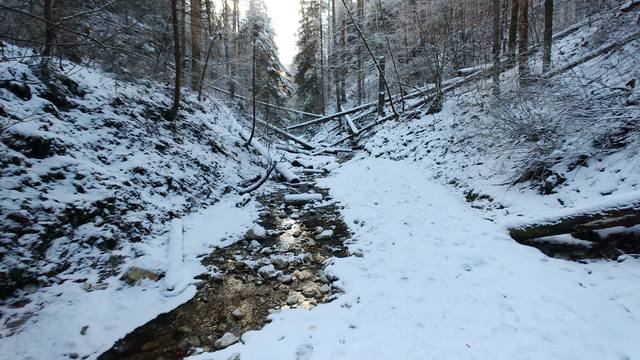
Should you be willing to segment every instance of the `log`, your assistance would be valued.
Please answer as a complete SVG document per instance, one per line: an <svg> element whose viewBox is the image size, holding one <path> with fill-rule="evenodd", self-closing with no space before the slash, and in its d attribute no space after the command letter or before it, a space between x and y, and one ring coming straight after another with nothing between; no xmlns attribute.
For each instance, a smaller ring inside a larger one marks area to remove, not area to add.
<svg viewBox="0 0 640 360"><path fill-rule="evenodd" d="M300 183L300 180L296 174L291 170L291 166L288 164L283 162L279 162L275 165L275 169L281 177L290 183ZM252 146L264 157L267 164L271 163L272 159L275 159L276 155L272 154L267 148L254 137L250 144ZM246 140L250 139L250 134L238 125L238 130L242 138ZM283 155L280 153L281 157Z"/></svg>
<svg viewBox="0 0 640 360"><path fill-rule="evenodd" d="M359 133L359 129L356 126L354 122L349 115L345 115L345 120L348 126L349 131L353 134L357 134Z"/></svg>
<svg viewBox="0 0 640 360"><path fill-rule="evenodd" d="M259 104L268 107L298 114L308 116L315 117L319 118L323 116L318 114L306 112L298 110L275 105L260 101L255 102ZM228 95L231 95L242 100L251 101L251 99L241 95L236 94L232 94L228 91L214 86L209 86L213 89Z"/></svg>
<svg viewBox="0 0 640 360"><path fill-rule="evenodd" d="M614 227L619 226L629 227L640 224L640 193L632 193L635 199L630 201L624 201L597 208L588 208L576 211L572 213L568 212L555 217L543 219L526 224L522 224L509 227L508 231L512 238L518 241L530 240L532 239L556 235L567 234Z"/></svg>
<svg viewBox="0 0 640 360"><path fill-rule="evenodd" d="M350 114L357 112L372 106L374 103L367 103L369 104L364 104L357 107L346 110L336 113L320 118L311 120L291 126L287 127L286 130L293 130L299 128L305 127L311 125L325 122Z"/></svg>
<svg viewBox="0 0 640 360"><path fill-rule="evenodd" d="M312 150L316 148L311 144L307 142L303 139L289 133L275 126L270 124L265 121L260 119L256 119L258 123L259 123L265 126L283 136L301 145L307 149Z"/></svg>

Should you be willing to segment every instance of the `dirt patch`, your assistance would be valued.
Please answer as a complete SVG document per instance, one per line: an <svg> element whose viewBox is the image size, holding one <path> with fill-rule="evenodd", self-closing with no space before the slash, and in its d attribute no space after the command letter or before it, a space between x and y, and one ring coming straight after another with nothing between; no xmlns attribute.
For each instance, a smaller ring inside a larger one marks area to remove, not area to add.
<svg viewBox="0 0 640 360"><path fill-rule="evenodd" d="M246 331L262 328L268 321L269 312L295 307L310 308L320 303L332 301L343 291L333 284L338 279L323 270L329 258L349 256L343 242L349 237L346 224L342 221L337 204L331 201L326 190L318 188L314 184L304 183L292 189L283 187L278 191L259 200L265 206L258 223L267 231L263 236L248 234L245 239L230 246L218 249L201 261L211 272L200 275L197 293L192 300L136 329L118 342L109 350L100 356L100 360L119 359L179 359L203 351L211 351L224 346L218 341L228 332L239 338ZM323 193L324 199L322 203L297 207L284 207L283 196L289 192L310 192ZM331 230L333 235L327 238L318 236L323 230Z"/></svg>

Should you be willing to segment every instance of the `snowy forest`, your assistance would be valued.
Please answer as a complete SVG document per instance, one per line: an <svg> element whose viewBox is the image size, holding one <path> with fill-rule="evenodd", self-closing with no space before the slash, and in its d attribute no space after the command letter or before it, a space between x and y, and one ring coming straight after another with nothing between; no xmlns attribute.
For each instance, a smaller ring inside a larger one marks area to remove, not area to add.
<svg viewBox="0 0 640 360"><path fill-rule="evenodd" d="M99 359L165 360L494 359L640 359L640 0L0 0L0 360Z"/></svg>

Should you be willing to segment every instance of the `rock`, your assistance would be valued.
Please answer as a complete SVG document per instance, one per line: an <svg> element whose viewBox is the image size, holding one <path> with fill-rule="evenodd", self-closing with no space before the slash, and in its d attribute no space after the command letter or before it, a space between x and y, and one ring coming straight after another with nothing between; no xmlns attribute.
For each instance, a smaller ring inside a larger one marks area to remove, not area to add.
<svg viewBox="0 0 640 360"><path fill-rule="evenodd" d="M262 246L258 241L254 240L252 240L248 246L248 249L252 251L256 251L262 248Z"/></svg>
<svg viewBox="0 0 640 360"><path fill-rule="evenodd" d="M297 238L297 237L301 236L302 232L299 228L297 229L296 229L292 232L292 236Z"/></svg>
<svg viewBox="0 0 640 360"><path fill-rule="evenodd" d="M223 349L229 346L238 342L239 338L233 334L228 332L227 332L220 338L214 342L214 346L218 349Z"/></svg>
<svg viewBox="0 0 640 360"><path fill-rule="evenodd" d="M300 215L297 213L292 213L290 216L290 218L295 220L300 218Z"/></svg>
<svg viewBox="0 0 640 360"><path fill-rule="evenodd" d="M321 294L326 294L330 292L331 291L331 287L329 285L325 284L326 285L322 285L319 290Z"/></svg>
<svg viewBox="0 0 640 360"><path fill-rule="evenodd" d="M90 326L86 325L82 327L80 333L80 334L84 336L84 334L85 336L89 327Z"/></svg>
<svg viewBox="0 0 640 360"><path fill-rule="evenodd" d="M271 259L267 258L261 258L256 261L256 262L258 266L263 266L270 265L272 263Z"/></svg>
<svg viewBox="0 0 640 360"><path fill-rule="evenodd" d="M328 274L327 272L326 277L330 282L334 282L338 280L338 277L333 274L329 273Z"/></svg>
<svg viewBox="0 0 640 360"><path fill-rule="evenodd" d="M317 291L316 287L312 284L309 284L303 288L302 293L305 297L309 297L310 298L315 296L317 292Z"/></svg>
<svg viewBox="0 0 640 360"><path fill-rule="evenodd" d="M75 353L70 353L69 356L69 358L73 359L77 359L79 358L79 354L74 352Z"/></svg>
<svg viewBox="0 0 640 360"><path fill-rule="evenodd" d="M234 319L239 320L245 317L244 316L244 315L240 309L235 309L231 314Z"/></svg>
<svg viewBox="0 0 640 360"><path fill-rule="evenodd" d="M293 279L291 275L285 274L287 275L281 275L277 277L277 279L280 283L285 284L289 284L291 283Z"/></svg>
<svg viewBox="0 0 640 360"><path fill-rule="evenodd" d="M258 275L259 275L264 278L268 279L273 278L277 275L276 270L273 265L265 265L258 269Z"/></svg>
<svg viewBox="0 0 640 360"><path fill-rule="evenodd" d="M131 266L119 279L132 286L137 284L144 279L148 279L153 281L157 281L160 277L158 273L135 266Z"/></svg>
<svg viewBox="0 0 640 360"><path fill-rule="evenodd" d="M333 236L333 230L331 230L327 229L329 230L324 230L315 238L318 240L322 240L331 239Z"/></svg>
<svg viewBox="0 0 640 360"><path fill-rule="evenodd" d="M320 273L319 275L318 273L318 281L319 281L323 284L329 284L330 282L326 275L324 273Z"/></svg>
<svg viewBox="0 0 640 360"><path fill-rule="evenodd" d="M312 272L308 270L304 270L300 271L301 270L297 270L293 272L293 277L301 281L304 281L312 279L314 276Z"/></svg>
<svg viewBox="0 0 640 360"><path fill-rule="evenodd" d="M255 224L253 228L248 231L247 232L245 236L246 238L251 239L256 239L261 240L259 239L264 239L266 235L266 230L261 226L257 224Z"/></svg>
<svg viewBox="0 0 640 360"><path fill-rule="evenodd" d="M286 300L286 304L290 306L295 305L298 303L298 298L297 294L293 293L291 294L290 294Z"/></svg>
<svg viewBox="0 0 640 360"><path fill-rule="evenodd" d="M289 264L289 261L285 258L281 256L277 256L273 258L272 259L271 261L275 268L280 270L288 268Z"/></svg>

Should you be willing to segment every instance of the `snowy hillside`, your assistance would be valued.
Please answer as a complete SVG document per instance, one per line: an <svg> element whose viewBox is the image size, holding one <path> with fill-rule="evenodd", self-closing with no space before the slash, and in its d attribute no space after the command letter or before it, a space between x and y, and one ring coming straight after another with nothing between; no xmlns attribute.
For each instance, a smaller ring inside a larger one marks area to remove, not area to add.
<svg viewBox="0 0 640 360"><path fill-rule="evenodd" d="M165 89L151 82L141 85L117 82L97 70L66 63L49 77L29 57L30 51L12 47L8 55L19 59L0 63L0 107L4 129L0 146L1 172L0 183L1 283L3 336L22 331L25 322L38 321L38 311L52 305L52 300L42 293L69 292L75 286L84 293L120 285L116 280L133 265L160 276L167 270L166 245L170 219L189 214L219 202L235 186L258 175L257 158L241 146L242 142L234 129L238 126L229 112L214 101L198 102L191 94L184 102L184 111L178 120L179 129L176 133L163 115L170 105Z"/></svg>

